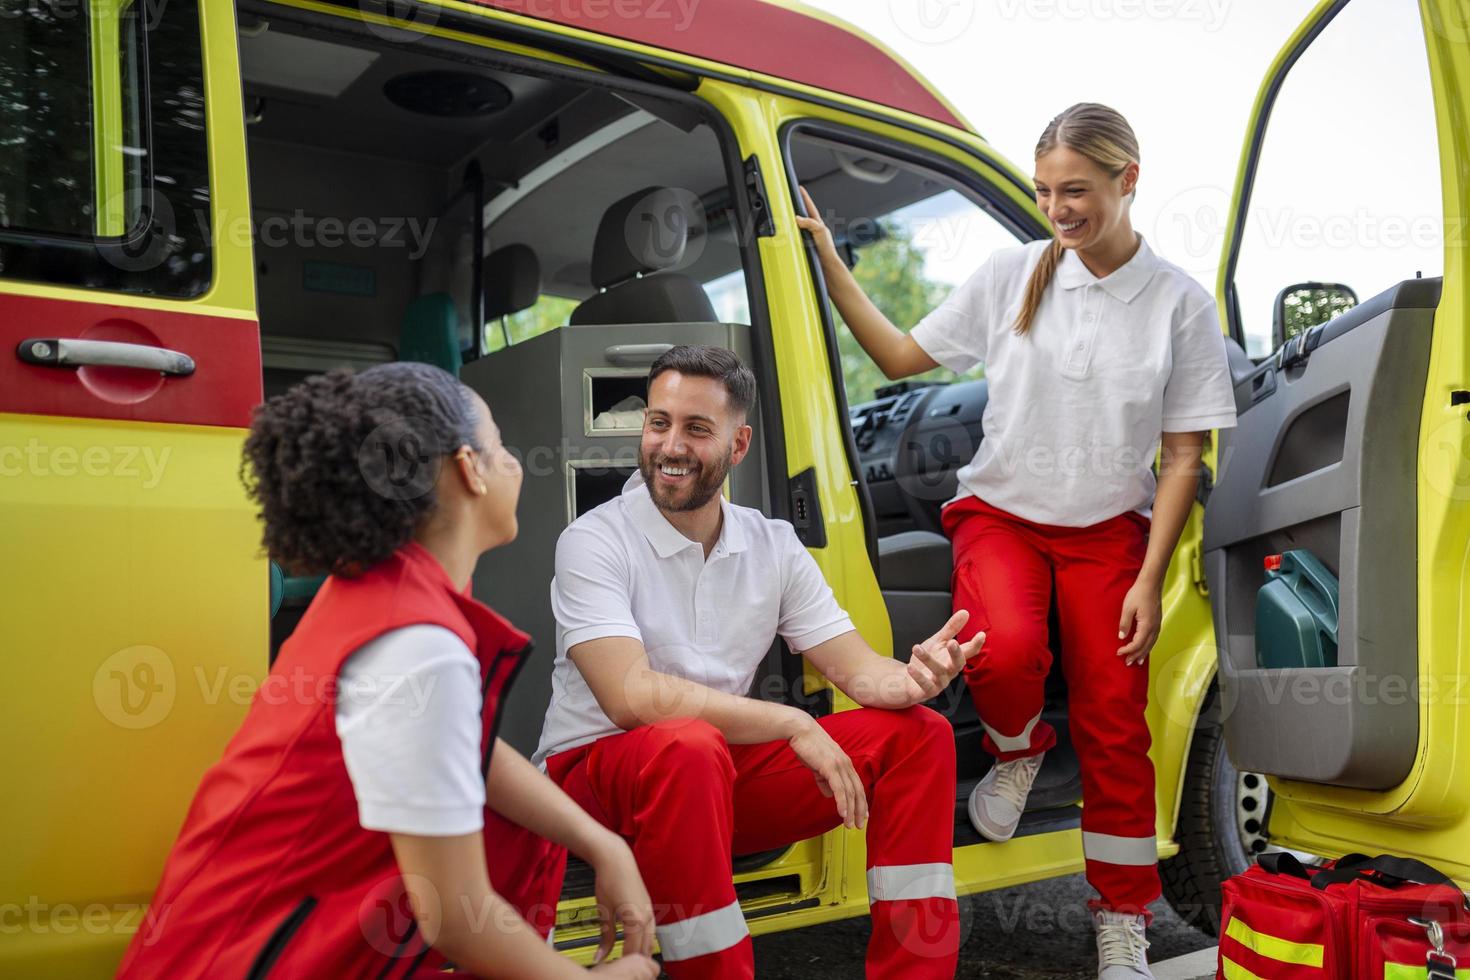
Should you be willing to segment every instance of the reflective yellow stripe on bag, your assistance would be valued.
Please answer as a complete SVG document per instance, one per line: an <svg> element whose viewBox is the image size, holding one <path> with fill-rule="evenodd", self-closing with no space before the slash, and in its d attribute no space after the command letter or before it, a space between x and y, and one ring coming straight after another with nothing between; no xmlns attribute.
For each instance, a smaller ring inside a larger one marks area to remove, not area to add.
<svg viewBox="0 0 1470 980"><path fill-rule="evenodd" d="M1239 918L1232 918L1226 927L1226 935L1261 956L1284 963L1321 968L1324 962L1325 952L1323 944L1296 943L1253 930ZM1247 980L1253 975L1233 963L1242 972L1237 975Z"/></svg>
<svg viewBox="0 0 1470 980"><path fill-rule="evenodd" d="M1427 966L1389 963L1385 964L1384 975L1384 980L1427 980L1428 972ZM1456 980L1470 980L1470 968L1461 968L1456 970Z"/></svg>
<svg viewBox="0 0 1470 980"><path fill-rule="evenodd" d="M1225 980L1265 980L1227 957L1222 956L1221 967Z"/></svg>

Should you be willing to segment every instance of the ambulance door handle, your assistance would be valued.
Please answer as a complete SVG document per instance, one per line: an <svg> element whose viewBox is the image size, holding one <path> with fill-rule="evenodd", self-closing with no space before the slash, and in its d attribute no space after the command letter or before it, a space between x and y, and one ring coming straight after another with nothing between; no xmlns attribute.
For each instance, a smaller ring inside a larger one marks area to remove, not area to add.
<svg viewBox="0 0 1470 980"><path fill-rule="evenodd" d="M604 352L604 357L609 363L620 366L651 366L660 356L672 349L674 345L667 343L649 343L645 344L620 344L607 347Z"/></svg>
<svg viewBox="0 0 1470 980"><path fill-rule="evenodd" d="M22 341L17 348L17 356L23 361L40 366L53 367L106 366L154 371L171 376L188 376L195 372L195 361L187 354L169 349L133 343L60 338L32 338Z"/></svg>

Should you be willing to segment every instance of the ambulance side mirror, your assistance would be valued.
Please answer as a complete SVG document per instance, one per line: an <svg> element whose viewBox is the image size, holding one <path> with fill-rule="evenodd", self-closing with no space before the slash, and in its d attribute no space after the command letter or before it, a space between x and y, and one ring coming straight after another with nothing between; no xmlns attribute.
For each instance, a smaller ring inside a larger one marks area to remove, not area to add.
<svg viewBox="0 0 1470 980"><path fill-rule="evenodd" d="M1358 305L1358 297L1353 289L1342 283L1305 282L1288 286L1279 292L1275 300L1272 325L1272 351L1278 350L1290 339L1332 319Z"/></svg>

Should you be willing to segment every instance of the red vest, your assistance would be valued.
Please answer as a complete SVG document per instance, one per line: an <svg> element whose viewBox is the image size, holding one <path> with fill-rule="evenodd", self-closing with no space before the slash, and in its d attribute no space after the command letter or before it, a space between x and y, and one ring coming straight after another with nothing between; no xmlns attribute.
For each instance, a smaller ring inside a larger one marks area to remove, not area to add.
<svg viewBox="0 0 1470 980"><path fill-rule="evenodd" d="M166 866L149 912L122 961L118 977L263 977L273 969L282 977L398 977L443 965L443 958L418 936L387 834L363 829L335 727L335 691L339 669L351 652L389 630L416 624L436 624L454 631L478 657L485 686L483 766L488 769L501 699L530 649L529 637L477 601L457 592L438 560L412 542L357 579L329 578L282 649L220 762L206 772Z"/></svg>

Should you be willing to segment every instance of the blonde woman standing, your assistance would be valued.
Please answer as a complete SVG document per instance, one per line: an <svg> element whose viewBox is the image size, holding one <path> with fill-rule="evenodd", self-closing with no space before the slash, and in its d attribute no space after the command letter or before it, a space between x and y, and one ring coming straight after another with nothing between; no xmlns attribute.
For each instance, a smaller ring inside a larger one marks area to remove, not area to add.
<svg viewBox="0 0 1470 980"><path fill-rule="evenodd" d="M1233 392L1214 300L1190 275L1156 255L1131 225L1130 210L1140 173L1137 139L1125 118L1109 107L1082 102L1052 119L1035 150L1037 201L1058 236L997 252L908 334L893 325L863 292L839 256L812 199L802 190L808 216L796 220L815 240L830 294L857 341L891 380L943 366L960 373L983 361L989 385L982 445L958 475L960 492L942 510L942 524L954 548L953 602L971 614L962 638L984 629L988 642L964 672L996 763L969 798L969 815L979 834L1005 841L1015 832L1041 761L1057 734L1040 716L1049 667L1048 612L1055 590L1072 741L1080 762L1084 798L1082 833L1103 980L1151 977L1146 955L1147 905L1158 896L1154 774L1145 712L1149 679L1147 659L1161 626L1161 582L1197 491L1202 445L1208 430L1235 425ZM1162 448L1157 480L1151 465Z"/></svg>

